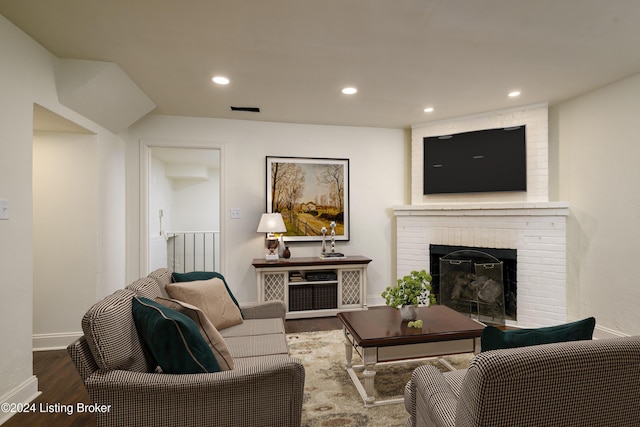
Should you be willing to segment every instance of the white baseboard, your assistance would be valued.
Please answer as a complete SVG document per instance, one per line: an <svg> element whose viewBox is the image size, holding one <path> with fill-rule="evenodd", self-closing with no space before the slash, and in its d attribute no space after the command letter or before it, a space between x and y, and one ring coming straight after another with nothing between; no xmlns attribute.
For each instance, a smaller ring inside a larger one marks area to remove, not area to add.
<svg viewBox="0 0 640 427"><path fill-rule="evenodd" d="M593 339L608 339L615 338L628 337L629 335L622 333L618 331L601 326L598 325L596 319L596 324L593 335ZM572 322L582 320L578 318L568 317L566 322Z"/></svg>
<svg viewBox="0 0 640 427"><path fill-rule="evenodd" d="M7 404L25 404L31 402L42 393L38 390L38 381L36 376L31 376L30 378L0 398L0 406ZM5 422L14 415L15 412L8 412L0 411L0 425Z"/></svg>
<svg viewBox="0 0 640 427"><path fill-rule="evenodd" d="M42 351L66 349L66 347L78 338L84 334L81 332L72 332L70 333L40 334L33 334L32 339L33 351Z"/></svg>
<svg viewBox="0 0 640 427"><path fill-rule="evenodd" d="M613 338L628 337L629 335L607 328L600 326L596 325L593 336L594 339L608 339Z"/></svg>

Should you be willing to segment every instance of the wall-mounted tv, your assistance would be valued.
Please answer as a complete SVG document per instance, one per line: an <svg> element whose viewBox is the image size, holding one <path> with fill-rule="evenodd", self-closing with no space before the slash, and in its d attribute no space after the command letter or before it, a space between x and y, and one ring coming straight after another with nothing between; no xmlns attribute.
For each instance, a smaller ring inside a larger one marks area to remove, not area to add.
<svg viewBox="0 0 640 427"><path fill-rule="evenodd" d="M525 125L505 128L490 129L424 138L424 171L423 186L424 194L468 193L510 191L526 191L526 144Z"/></svg>

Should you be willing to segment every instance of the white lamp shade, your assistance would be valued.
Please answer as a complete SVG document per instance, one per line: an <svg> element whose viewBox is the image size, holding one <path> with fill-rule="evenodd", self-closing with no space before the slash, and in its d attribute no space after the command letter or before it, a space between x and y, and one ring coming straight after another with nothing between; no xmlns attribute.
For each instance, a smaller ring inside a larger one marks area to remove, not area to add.
<svg viewBox="0 0 640 427"><path fill-rule="evenodd" d="M286 227L280 213L263 213L258 226L257 233L281 233L286 232Z"/></svg>

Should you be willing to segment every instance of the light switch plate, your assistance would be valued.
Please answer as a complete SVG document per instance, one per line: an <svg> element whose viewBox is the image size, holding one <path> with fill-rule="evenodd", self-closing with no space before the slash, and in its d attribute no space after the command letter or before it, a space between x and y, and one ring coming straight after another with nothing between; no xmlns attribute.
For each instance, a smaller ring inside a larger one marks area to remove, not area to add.
<svg viewBox="0 0 640 427"><path fill-rule="evenodd" d="M9 218L9 201L6 199L0 199L0 220L8 220Z"/></svg>

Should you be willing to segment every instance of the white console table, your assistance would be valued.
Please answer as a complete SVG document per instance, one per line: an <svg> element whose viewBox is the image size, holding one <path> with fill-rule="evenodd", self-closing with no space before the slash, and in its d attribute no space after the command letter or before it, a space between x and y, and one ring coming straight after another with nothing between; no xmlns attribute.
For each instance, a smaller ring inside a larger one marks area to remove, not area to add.
<svg viewBox="0 0 640 427"><path fill-rule="evenodd" d="M264 259L254 259L252 263L256 270L257 285L259 302L278 300L284 301L287 306L287 319L330 316L342 311L367 309L366 300L367 274L367 267L371 259L361 256L348 256L340 259L322 259L318 257L303 257L268 261Z"/></svg>

